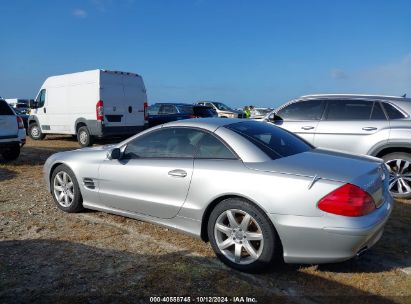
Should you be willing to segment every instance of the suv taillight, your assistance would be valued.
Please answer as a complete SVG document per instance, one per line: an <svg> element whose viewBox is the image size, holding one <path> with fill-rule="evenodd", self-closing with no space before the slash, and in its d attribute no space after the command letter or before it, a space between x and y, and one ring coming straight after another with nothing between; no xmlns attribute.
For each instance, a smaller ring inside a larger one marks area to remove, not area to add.
<svg viewBox="0 0 411 304"><path fill-rule="evenodd" d="M23 119L21 117L17 116L16 118L17 118L18 129L22 129L26 128L24 126Z"/></svg>
<svg viewBox="0 0 411 304"><path fill-rule="evenodd" d="M146 102L144 102L144 120L147 121L148 119L148 103Z"/></svg>
<svg viewBox="0 0 411 304"><path fill-rule="evenodd" d="M103 101L101 100L97 102L96 107L96 119L99 121L103 121L104 119L104 110Z"/></svg>
<svg viewBox="0 0 411 304"><path fill-rule="evenodd" d="M335 190L320 200L318 204L318 208L326 212L344 216L355 217L362 216L370 213L376 209L376 207L373 199L367 192L360 188L354 185L350 184L346 184Z"/></svg>

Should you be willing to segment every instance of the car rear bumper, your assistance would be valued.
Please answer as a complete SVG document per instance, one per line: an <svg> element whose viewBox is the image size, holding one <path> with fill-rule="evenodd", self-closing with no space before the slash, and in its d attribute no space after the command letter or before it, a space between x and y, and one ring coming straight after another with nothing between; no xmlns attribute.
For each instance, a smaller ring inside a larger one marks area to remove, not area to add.
<svg viewBox="0 0 411 304"><path fill-rule="evenodd" d="M385 201L382 206L370 214L360 217L348 217L326 214L321 217L310 217L286 215L268 214L276 228L282 242L283 247L284 261L287 263L304 263L313 264L338 262L350 259L363 253L374 245L382 236L384 227L392 211L393 205L393 198L388 194Z"/></svg>
<svg viewBox="0 0 411 304"><path fill-rule="evenodd" d="M19 138L15 138L12 140L4 141L0 140L0 151L3 151L16 146L17 145L21 146L20 147L24 145L25 144L18 139Z"/></svg>

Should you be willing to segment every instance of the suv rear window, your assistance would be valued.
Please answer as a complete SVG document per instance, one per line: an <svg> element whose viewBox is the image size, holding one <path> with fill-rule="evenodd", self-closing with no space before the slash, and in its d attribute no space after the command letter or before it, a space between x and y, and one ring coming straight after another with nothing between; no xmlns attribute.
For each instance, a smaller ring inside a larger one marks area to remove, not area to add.
<svg viewBox="0 0 411 304"><path fill-rule="evenodd" d="M225 127L239 134L249 140L264 152L272 159L277 159L305 152L310 150L314 147L309 144L297 136L285 130L267 123L252 121L248 121L246 122L242 122L226 125Z"/></svg>
<svg viewBox="0 0 411 304"><path fill-rule="evenodd" d="M15 115L13 111L6 102L7 101L1 100L0 101L0 115L13 115L13 116Z"/></svg>
<svg viewBox="0 0 411 304"><path fill-rule="evenodd" d="M393 106L387 103L382 103L385 110L390 120L391 119L400 119L405 118L404 114L403 114Z"/></svg>

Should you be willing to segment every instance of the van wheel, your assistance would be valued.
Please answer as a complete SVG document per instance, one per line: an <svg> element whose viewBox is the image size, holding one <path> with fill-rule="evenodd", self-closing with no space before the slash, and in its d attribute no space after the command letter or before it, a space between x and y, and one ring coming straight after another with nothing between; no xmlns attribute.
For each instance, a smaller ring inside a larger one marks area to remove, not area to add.
<svg viewBox="0 0 411 304"><path fill-rule="evenodd" d="M81 147L88 147L93 145L93 138L90 133L87 127L85 126L83 126L79 128L77 134L77 139Z"/></svg>
<svg viewBox="0 0 411 304"><path fill-rule="evenodd" d="M2 152L2 155L5 160L9 161L14 160L18 158L20 154L20 147L17 143L17 145L13 145L13 146L8 148Z"/></svg>
<svg viewBox="0 0 411 304"><path fill-rule="evenodd" d="M37 123L31 123L29 126L29 136L34 140L41 140L45 138L45 134L42 133L41 129L38 125Z"/></svg>

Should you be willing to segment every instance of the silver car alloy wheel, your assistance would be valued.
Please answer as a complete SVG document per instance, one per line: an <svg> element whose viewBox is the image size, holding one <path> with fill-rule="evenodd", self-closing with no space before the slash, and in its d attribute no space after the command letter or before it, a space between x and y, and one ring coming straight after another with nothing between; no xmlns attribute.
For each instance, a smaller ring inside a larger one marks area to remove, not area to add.
<svg viewBox="0 0 411 304"><path fill-rule="evenodd" d="M255 262L260 256L262 252L264 244L263 233L258 223L251 215L244 211L236 209L229 209L224 212L218 217L214 227L214 234L217 245L223 255L233 262L239 264L249 264Z"/></svg>
<svg viewBox="0 0 411 304"><path fill-rule="evenodd" d="M393 159L386 162L386 164L389 170L390 175L389 184L389 188L390 192L394 194L405 195L411 193L411 171L410 162L406 160L402 159Z"/></svg>
<svg viewBox="0 0 411 304"><path fill-rule="evenodd" d="M74 186L73 182L71 178L66 172L62 171L60 171L60 172L56 174L53 182L54 188L54 195L58 203L62 206L66 208L70 206L73 202L74 198Z"/></svg>

